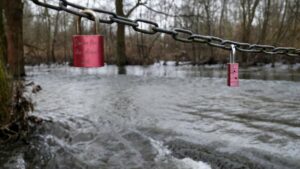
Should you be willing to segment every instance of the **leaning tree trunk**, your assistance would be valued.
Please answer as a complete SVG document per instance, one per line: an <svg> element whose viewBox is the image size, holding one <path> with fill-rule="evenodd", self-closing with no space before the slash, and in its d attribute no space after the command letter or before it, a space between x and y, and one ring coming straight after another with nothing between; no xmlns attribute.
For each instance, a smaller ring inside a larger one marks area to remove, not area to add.
<svg viewBox="0 0 300 169"><path fill-rule="evenodd" d="M126 65L126 56L125 39L125 26L122 24L118 24L117 29L117 42L116 46L117 50L117 65L120 67L122 67ZM115 3L116 7L116 11L117 15L124 17L123 4L123 0L116 0Z"/></svg>
<svg viewBox="0 0 300 169"><path fill-rule="evenodd" d="M4 64L5 66L7 62L7 45L5 33L4 29L3 10L3 4L2 0L0 0L0 59Z"/></svg>
<svg viewBox="0 0 300 169"><path fill-rule="evenodd" d="M6 21L6 26L7 48L7 54L9 69L13 76L15 77L24 76L25 74L24 63L24 59L23 54L24 56L23 43L23 25L22 21L23 17L23 4L22 0L4 0L4 6Z"/></svg>

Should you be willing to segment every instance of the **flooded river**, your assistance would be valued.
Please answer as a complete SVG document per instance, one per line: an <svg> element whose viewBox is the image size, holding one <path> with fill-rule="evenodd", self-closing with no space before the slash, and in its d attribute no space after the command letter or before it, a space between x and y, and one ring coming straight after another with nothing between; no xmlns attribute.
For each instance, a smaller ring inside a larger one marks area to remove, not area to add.
<svg viewBox="0 0 300 169"><path fill-rule="evenodd" d="M300 68L279 65L275 70L269 67L257 68L250 68L241 70L240 88L230 88L226 86L226 70L219 66L205 66L201 67L183 66L176 67L172 65L166 66L157 64L148 67L132 66L126 68L126 75L118 75L118 69L114 66L106 66L105 68L84 70L65 66L39 67L27 67L28 82L33 81L44 89L39 93L31 96L36 104L34 114L46 120L37 128L29 139L29 145L19 143L12 146L1 147L0 156L0 168L23 169L179 169L300 169Z"/></svg>

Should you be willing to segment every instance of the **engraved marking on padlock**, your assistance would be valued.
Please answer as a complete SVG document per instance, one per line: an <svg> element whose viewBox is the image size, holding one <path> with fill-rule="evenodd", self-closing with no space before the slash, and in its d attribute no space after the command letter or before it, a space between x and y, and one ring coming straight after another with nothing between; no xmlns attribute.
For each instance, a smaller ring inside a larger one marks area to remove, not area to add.
<svg viewBox="0 0 300 169"><path fill-rule="evenodd" d="M99 19L94 11L87 9L80 12L82 12L91 15L95 21L94 30L94 31L97 35L81 35L82 31L81 25L81 21L82 17L79 16L77 22L76 29L77 35L73 35L73 61L74 61L73 65L76 67L100 67L104 66L104 45L103 47L104 40L103 36L98 35L99 32Z"/></svg>

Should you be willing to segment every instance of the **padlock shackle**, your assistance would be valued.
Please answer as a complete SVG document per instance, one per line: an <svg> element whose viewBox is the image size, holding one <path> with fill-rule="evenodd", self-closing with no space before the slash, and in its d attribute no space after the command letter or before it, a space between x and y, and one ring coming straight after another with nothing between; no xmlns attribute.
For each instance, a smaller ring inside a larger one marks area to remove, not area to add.
<svg viewBox="0 0 300 169"><path fill-rule="evenodd" d="M97 12L92 11L94 10L89 9L86 9L82 10L79 12L91 15L95 21L95 23L94 30L95 34L99 34L99 18L96 13ZM76 33L79 35L83 34L82 33L81 22L82 16L79 16L77 22L76 29Z"/></svg>
<svg viewBox="0 0 300 169"><path fill-rule="evenodd" d="M235 45L232 44L231 47L232 51L231 49L230 58L230 63L235 63L235 59L236 51Z"/></svg>

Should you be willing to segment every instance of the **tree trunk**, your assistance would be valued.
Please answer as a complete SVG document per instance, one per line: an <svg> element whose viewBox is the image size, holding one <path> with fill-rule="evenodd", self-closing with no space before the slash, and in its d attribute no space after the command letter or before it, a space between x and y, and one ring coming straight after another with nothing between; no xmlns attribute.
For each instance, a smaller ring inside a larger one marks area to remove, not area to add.
<svg viewBox="0 0 300 169"><path fill-rule="evenodd" d="M55 63L56 62L55 51L55 47L57 39L55 38L57 38L58 30L58 24L59 16L59 12L58 10L55 18L55 24L54 29L52 42L51 47L51 59L52 63Z"/></svg>
<svg viewBox="0 0 300 169"><path fill-rule="evenodd" d="M23 26L22 22L23 16L23 4L22 0L4 0L4 7L6 19L6 26L7 48L7 53L9 69L12 74L14 77L25 76L24 61L24 56L23 58L24 53L23 46Z"/></svg>
<svg viewBox="0 0 300 169"><path fill-rule="evenodd" d="M206 15L206 21L207 33L208 35L212 35L212 24L211 13L212 15L211 10L211 5L212 5L210 0L205 0L204 3L204 7ZM211 47L209 47L210 53L210 55L208 59L211 60L213 60L214 56L214 49Z"/></svg>
<svg viewBox="0 0 300 169"><path fill-rule="evenodd" d="M0 2L0 59L5 66L7 62L7 43L5 33L4 27L3 12L3 4L2 0Z"/></svg>
<svg viewBox="0 0 300 169"><path fill-rule="evenodd" d="M120 67L125 66L127 61L126 56L125 39L125 26L122 24L118 24L117 29L117 42L116 46L117 50L117 65ZM115 3L116 7L116 11L117 15L124 17L123 4L123 0L116 0Z"/></svg>
<svg viewBox="0 0 300 169"><path fill-rule="evenodd" d="M291 33L292 37L293 41L292 40L292 45L295 46L297 45L297 36L293 36L296 35L297 35L297 31L299 26L298 20L296 20L300 18L300 1L296 1L295 4L296 12L295 10L295 15L293 16L296 16L292 19L294 20L293 23L294 25L293 26L292 35Z"/></svg>
<svg viewBox="0 0 300 169"><path fill-rule="evenodd" d="M50 16L48 8L44 8L44 15L46 22L47 27L46 38L47 36L46 45L47 64L50 65L51 59L50 57L51 53L51 23L52 25L51 20L51 16ZM46 3L46 0L43 1Z"/></svg>
<svg viewBox="0 0 300 169"><path fill-rule="evenodd" d="M254 2L251 0L241 0L242 14L242 31L243 29L242 38L242 42L247 43L251 42L250 41L251 31L252 25L255 15L257 7L260 1L261 0L255 0ZM248 64L248 55L247 53L243 53L241 59L242 57L242 63L247 64Z"/></svg>
<svg viewBox="0 0 300 169"><path fill-rule="evenodd" d="M282 38L283 37L287 34L286 33L285 29L288 29L284 27L284 26L286 19L287 12L289 4L288 0L286 0L284 1L286 2L281 4L284 5L283 11L279 11L282 12L282 18L280 20L280 25L277 32L274 43L275 46L278 46L278 44Z"/></svg>
<svg viewBox="0 0 300 169"><path fill-rule="evenodd" d="M270 10L271 4L271 0L265 0L264 14L263 18L264 16L263 22L261 34L259 43L260 43L264 44L266 39L268 31L267 33L267 31L269 20L270 15L271 11Z"/></svg>
<svg viewBox="0 0 300 169"><path fill-rule="evenodd" d="M223 26L224 22L225 14L227 11L227 0L223 0L222 3L221 13L219 21L219 36L222 37L224 32L224 24Z"/></svg>
<svg viewBox="0 0 300 169"><path fill-rule="evenodd" d="M64 63L66 63L70 61L68 60L67 59L67 32L66 19L66 15L67 14L63 13L63 23L64 27L63 25L64 35Z"/></svg>

